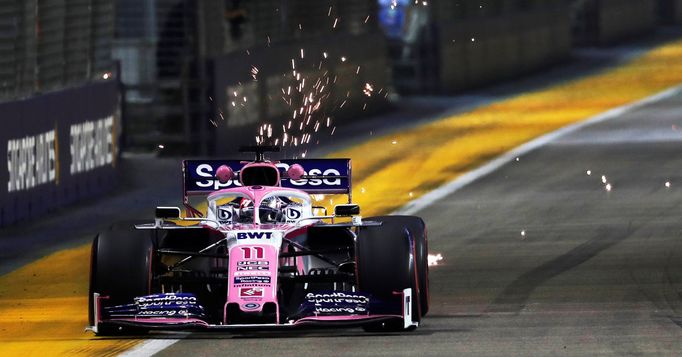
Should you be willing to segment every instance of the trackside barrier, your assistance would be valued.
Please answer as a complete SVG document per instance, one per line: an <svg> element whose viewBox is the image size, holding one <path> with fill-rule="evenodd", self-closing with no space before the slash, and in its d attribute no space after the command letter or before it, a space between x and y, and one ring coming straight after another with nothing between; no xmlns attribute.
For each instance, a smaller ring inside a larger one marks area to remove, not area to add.
<svg viewBox="0 0 682 357"><path fill-rule="evenodd" d="M576 44L609 44L626 38L630 36L641 34L653 30L657 24L659 5L673 7L677 0L585 0L578 3L576 22L573 27L582 29L576 33Z"/></svg>
<svg viewBox="0 0 682 357"><path fill-rule="evenodd" d="M657 7L656 0L631 0L627 1L617 0L601 0L599 8L599 37L598 42L602 43L606 43L621 39L625 37L653 30L657 23L657 16L656 11Z"/></svg>
<svg viewBox="0 0 682 357"><path fill-rule="evenodd" d="M437 24L436 32L441 53L436 67L440 68L439 85L441 91L450 92L478 86L523 74L562 60L569 56L571 46L570 19L567 9L563 7L553 7L488 18Z"/></svg>
<svg viewBox="0 0 682 357"><path fill-rule="evenodd" d="M682 24L682 0L659 0L659 16L662 22L668 24Z"/></svg>
<svg viewBox="0 0 682 357"><path fill-rule="evenodd" d="M117 143L120 132L118 84L114 81L106 81L0 104L2 129L0 133L0 209L0 226L5 226L25 219L37 217L58 207L102 193L113 187L116 180Z"/></svg>

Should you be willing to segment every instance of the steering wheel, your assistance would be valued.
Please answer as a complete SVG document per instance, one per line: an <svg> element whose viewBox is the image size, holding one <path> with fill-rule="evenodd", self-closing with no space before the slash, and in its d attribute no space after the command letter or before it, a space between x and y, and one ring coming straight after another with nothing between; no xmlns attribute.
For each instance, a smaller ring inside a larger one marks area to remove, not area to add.
<svg viewBox="0 0 682 357"><path fill-rule="evenodd" d="M260 206L259 209L259 216L261 223L265 222L270 223L278 223L285 222L285 218L284 214L281 210L269 207L270 206Z"/></svg>

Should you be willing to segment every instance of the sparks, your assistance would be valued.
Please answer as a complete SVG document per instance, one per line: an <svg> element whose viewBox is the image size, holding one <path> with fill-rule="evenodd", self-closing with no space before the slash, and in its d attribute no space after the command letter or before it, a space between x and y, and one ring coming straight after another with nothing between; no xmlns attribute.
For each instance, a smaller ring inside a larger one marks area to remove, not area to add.
<svg viewBox="0 0 682 357"><path fill-rule="evenodd" d="M443 256L439 253L435 254L428 254L428 266L435 266L439 265L439 262L443 260Z"/></svg>
<svg viewBox="0 0 682 357"><path fill-rule="evenodd" d="M366 96L371 97L374 90L373 86L369 83L366 83L363 89L363 92Z"/></svg>

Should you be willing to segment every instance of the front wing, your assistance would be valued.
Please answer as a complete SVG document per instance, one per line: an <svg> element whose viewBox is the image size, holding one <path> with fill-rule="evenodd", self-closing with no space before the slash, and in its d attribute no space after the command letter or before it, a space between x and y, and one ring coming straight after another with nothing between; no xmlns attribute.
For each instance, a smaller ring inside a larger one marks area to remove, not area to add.
<svg viewBox="0 0 682 357"><path fill-rule="evenodd" d="M194 315L166 317L126 316L103 316L102 302L105 298L94 292L93 305L93 311L95 312L94 325L85 329L97 334L102 326L115 327L129 327L153 330L258 330L287 329L313 327L349 327L360 326L371 323L401 320L405 329L418 326L418 322L412 320L412 289L408 288L395 294L400 296L400 306L391 311L384 311L375 314L368 310L365 314L352 313L346 314L306 316L278 323L258 324L212 324Z"/></svg>

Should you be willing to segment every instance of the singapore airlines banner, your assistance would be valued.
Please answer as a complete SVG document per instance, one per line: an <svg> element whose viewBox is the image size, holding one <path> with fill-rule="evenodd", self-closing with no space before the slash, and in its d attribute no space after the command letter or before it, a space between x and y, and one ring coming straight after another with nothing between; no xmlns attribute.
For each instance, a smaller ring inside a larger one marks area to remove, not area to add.
<svg viewBox="0 0 682 357"><path fill-rule="evenodd" d="M81 87L35 96L22 100L0 104L0 215L0 226L39 216L57 207L99 194L111 188L116 181L117 144L120 131L120 101L117 84L111 81L91 84Z"/></svg>

